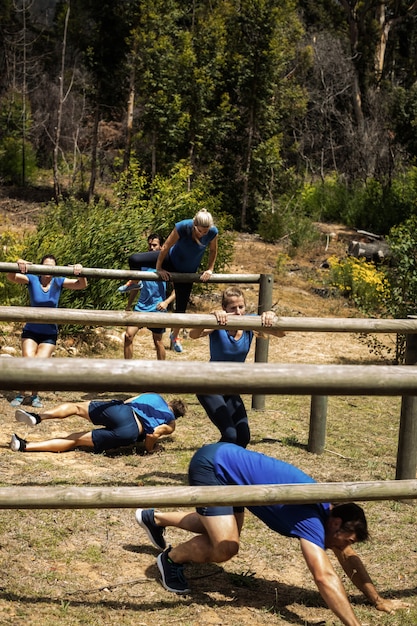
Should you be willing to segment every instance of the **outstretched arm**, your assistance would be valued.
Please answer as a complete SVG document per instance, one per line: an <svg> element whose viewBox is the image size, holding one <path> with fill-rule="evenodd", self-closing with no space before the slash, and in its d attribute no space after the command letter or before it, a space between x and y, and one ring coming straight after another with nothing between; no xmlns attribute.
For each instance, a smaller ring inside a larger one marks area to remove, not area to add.
<svg viewBox="0 0 417 626"><path fill-rule="evenodd" d="M334 548L333 550L343 569L352 582L378 610L393 614L398 609L408 608L409 604L399 600L384 599L378 593L362 561L352 547L348 546L345 550L342 551Z"/></svg>
<svg viewBox="0 0 417 626"><path fill-rule="evenodd" d="M174 227L170 234L167 238L160 250L156 264L156 271L162 279L166 281L170 280L170 273L163 269L162 266L164 261L167 256L169 251L173 246L179 239L179 235L177 229Z"/></svg>
<svg viewBox="0 0 417 626"><path fill-rule="evenodd" d="M87 278L79 275L82 270L82 264L76 264L72 266L73 268L74 275L77 275L79 277L77 279L73 279L65 278L63 285L64 288L72 290L79 290L83 289L87 287Z"/></svg>
<svg viewBox="0 0 417 626"><path fill-rule="evenodd" d="M204 283L210 279L213 272L218 250L218 234L210 243L209 246L209 251L208 266L206 270L199 276Z"/></svg>
<svg viewBox="0 0 417 626"><path fill-rule="evenodd" d="M14 272L6 274L7 279L14 283L19 284L28 284L29 280L26 274L27 273L28 265L32 265L32 263L19 258L17 261L19 268L20 273L14 273Z"/></svg>
<svg viewBox="0 0 417 626"><path fill-rule="evenodd" d="M315 582L322 597L328 606L345 626L361 626L354 613L345 591L342 583L339 577L336 573L326 553L322 548L305 539L300 539L301 549L305 560L313 576Z"/></svg>
<svg viewBox="0 0 417 626"><path fill-rule="evenodd" d="M267 334L272 335L278 337L285 337L285 332L279 329L275 329L269 328L276 322L277 318L276 314L272 311L266 311L261 314L261 323L264 328L261 332L257 331L256 333L258 337L265 338Z"/></svg>

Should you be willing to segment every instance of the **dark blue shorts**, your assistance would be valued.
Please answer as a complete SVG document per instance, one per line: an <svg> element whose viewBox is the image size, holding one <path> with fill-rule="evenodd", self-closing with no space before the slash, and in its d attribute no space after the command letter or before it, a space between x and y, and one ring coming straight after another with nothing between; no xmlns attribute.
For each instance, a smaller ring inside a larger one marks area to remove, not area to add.
<svg viewBox="0 0 417 626"><path fill-rule="evenodd" d="M39 345L43 343L48 344L56 345L57 339L57 333L44 334L33 332L29 330L23 330L21 336L22 339L31 339Z"/></svg>
<svg viewBox="0 0 417 626"><path fill-rule="evenodd" d="M218 478L215 473L214 462L215 447L208 445L199 449L194 455L189 466L188 478L190 486L225 486ZM196 509L199 514L205 516L209 516L232 515L236 513L240 513L244 511L244 507L222 506L216 506L212 507L197 507Z"/></svg>
<svg viewBox="0 0 417 626"><path fill-rule="evenodd" d="M167 328L148 328L148 330L155 334L161 334L165 333L166 329Z"/></svg>
<svg viewBox="0 0 417 626"><path fill-rule="evenodd" d="M89 418L94 425L100 425L105 427L100 429L94 429L92 432L92 438L94 446L94 452L99 453L105 450L131 445L144 438L139 436L139 430L132 407L119 400L113 400L111 401L91 401L89 407Z"/></svg>

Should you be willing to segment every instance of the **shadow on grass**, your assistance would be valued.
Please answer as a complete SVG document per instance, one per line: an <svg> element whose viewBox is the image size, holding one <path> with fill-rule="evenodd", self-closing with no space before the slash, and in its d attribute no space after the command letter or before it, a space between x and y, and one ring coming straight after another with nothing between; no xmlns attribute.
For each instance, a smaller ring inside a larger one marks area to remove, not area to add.
<svg viewBox="0 0 417 626"><path fill-rule="evenodd" d="M126 602L125 596L122 600L88 600L79 596L106 591L102 587L81 592L77 591L77 600L70 592L57 598L46 596L26 596L9 592L4 588L0 590L0 599L7 601L34 607L40 604L48 605L53 604L60 608L63 602L67 602L73 607L96 608L121 611L125 615L127 611L140 612L142 617L145 610L155 617L157 610L163 610L166 616L166 611L172 609L178 618L178 607L190 607L194 609L199 605L206 610L210 608L215 611L223 607L246 607L279 616L288 623L303 626L317 626L328 622L317 622L317 618L312 621L307 620L296 613L292 605L299 605L313 609L327 609L317 591L269 580L253 578L251 584L253 588L249 590L245 585L240 590L236 584L236 575L230 575L217 565L205 565L199 575L192 576L188 567L186 575L193 588L192 594L180 596L163 591L167 598L157 599L153 596L152 601L145 602L135 601ZM154 582L159 585L159 574L156 564L149 567L146 572L146 579L130 580L114 587L128 586L132 590L135 586ZM394 599L404 600L417 594L415 588L400 590L384 590L384 596ZM357 606L366 606L362 596L354 596L350 601ZM224 598L219 598L219 588ZM212 580L222 577L222 581ZM211 597L210 593L216 593L215 597Z"/></svg>

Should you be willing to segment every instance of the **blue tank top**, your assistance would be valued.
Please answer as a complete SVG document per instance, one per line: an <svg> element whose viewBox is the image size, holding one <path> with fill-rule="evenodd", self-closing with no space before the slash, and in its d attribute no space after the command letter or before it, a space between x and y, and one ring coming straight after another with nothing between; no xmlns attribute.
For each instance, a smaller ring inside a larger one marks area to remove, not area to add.
<svg viewBox="0 0 417 626"><path fill-rule="evenodd" d="M126 404L130 405L135 413L139 418L143 426L145 434L152 434L157 426L171 422L175 419L174 413L169 407L167 403L159 394L150 393L146 393L138 396L133 400Z"/></svg>
<svg viewBox="0 0 417 626"><path fill-rule="evenodd" d="M134 308L134 311L157 311L156 305L166 299L166 283L163 281L143 281L143 285L140 294L139 298ZM140 268L144 271L155 272L155 268Z"/></svg>
<svg viewBox="0 0 417 626"><path fill-rule="evenodd" d="M214 454L214 465L216 477L225 485L287 484L316 483L314 479L293 465L257 452L248 450L236 445L227 443L208 444L216 447ZM330 509L330 503L320 503L322 504L249 506L249 510L275 532L288 537L305 538L325 550L325 525Z"/></svg>
<svg viewBox="0 0 417 626"><path fill-rule="evenodd" d="M210 353L210 361L240 362L244 362L250 349L253 338L253 330L244 330L242 336L237 340L229 334L227 330L223 329L216 329L209 335Z"/></svg>
<svg viewBox="0 0 417 626"><path fill-rule="evenodd" d="M218 235L218 230L214 225L200 240L199 244L192 238L193 224L193 219L187 219L174 224L180 238L169 251L169 258L176 271L186 273L195 273L200 264L206 248L211 241Z"/></svg>
<svg viewBox="0 0 417 626"><path fill-rule="evenodd" d="M48 291L43 291L40 280L41 277L33 274L28 274L27 277L29 281L28 286L30 305L33 307L44 307L57 308L65 279L64 277L52 277ZM33 323L29 322L24 326L24 330L28 330L35 333L42 334L52 334L57 333L57 324L39 323Z"/></svg>

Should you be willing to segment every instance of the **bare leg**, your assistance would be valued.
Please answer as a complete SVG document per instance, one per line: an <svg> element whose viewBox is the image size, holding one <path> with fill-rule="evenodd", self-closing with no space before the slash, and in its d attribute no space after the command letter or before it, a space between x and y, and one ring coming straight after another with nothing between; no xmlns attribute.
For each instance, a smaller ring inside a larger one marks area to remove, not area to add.
<svg viewBox="0 0 417 626"><path fill-rule="evenodd" d="M56 407L40 413L41 420L56 419L64 419L71 416L76 415L85 419L89 420L89 416L88 411L90 403L88 400L87 402L75 403L64 403Z"/></svg>
<svg viewBox="0 0 417 626"><path fill-rule="evenodd" d="M42 343L37 345L37 347L36 352L34 356L37 358L50 358L54 352L56 346L53 344L46 343ZM32 396L36 396L38 395L38 391L33 390L31 394ZM27 341L29 340L25 340L23 341Z"/></svg>
<svg viewBox="0 0 417 626"><path fill-rule="evenodd" d="M38 344L32 339L28 338L24 338L21 343L22 357L28 357L35 358L38 347ZM23 396L29 395L27 391L20 391L19 393Z"/></svg>
<svg viewBox="0 0 417 626"><path fill-rule="evenodd" d="M73 450L78 447L83 447L94 448L91 431L89 432L80 432L71 434L64 438L59 438L38 442L27 442L26 445L25 452L65 452Z"/></svg>
<svg viewBox="0 0 417 626"><path fill-rule="evenodd" d="M128 326L126 329L124 336L124 359L133 359L133 340L135 336L139 330L139 327Z"/></svg>
<svg viewBox="0 0 417 626"><path fill-rule="evenodd" d="M176 563L184 563L190 561L198 563L215 562L223 562L228 560L238 553L240 532L243 525L244 513L238 513L233 515L211 516L202 516L197 513L169 512L155 512L155 521L158 526L172 526L196 533L197 536L171 549L169 555L170 559Z"/></svg>
<svg viewBox="0 0 417 626"><path fill-rule="evenodd" d="M153 335L153 340L157 355L157 360L165 360L166 358L166 354L165 347L163 343L163 334L152 333L152 337Z"/></svg>
<svg viewBox="0 0 417 626"><path fill-rule="evenodd" d="M171 337L174 342L178 337L181 327L171 328Z"/></svg>

